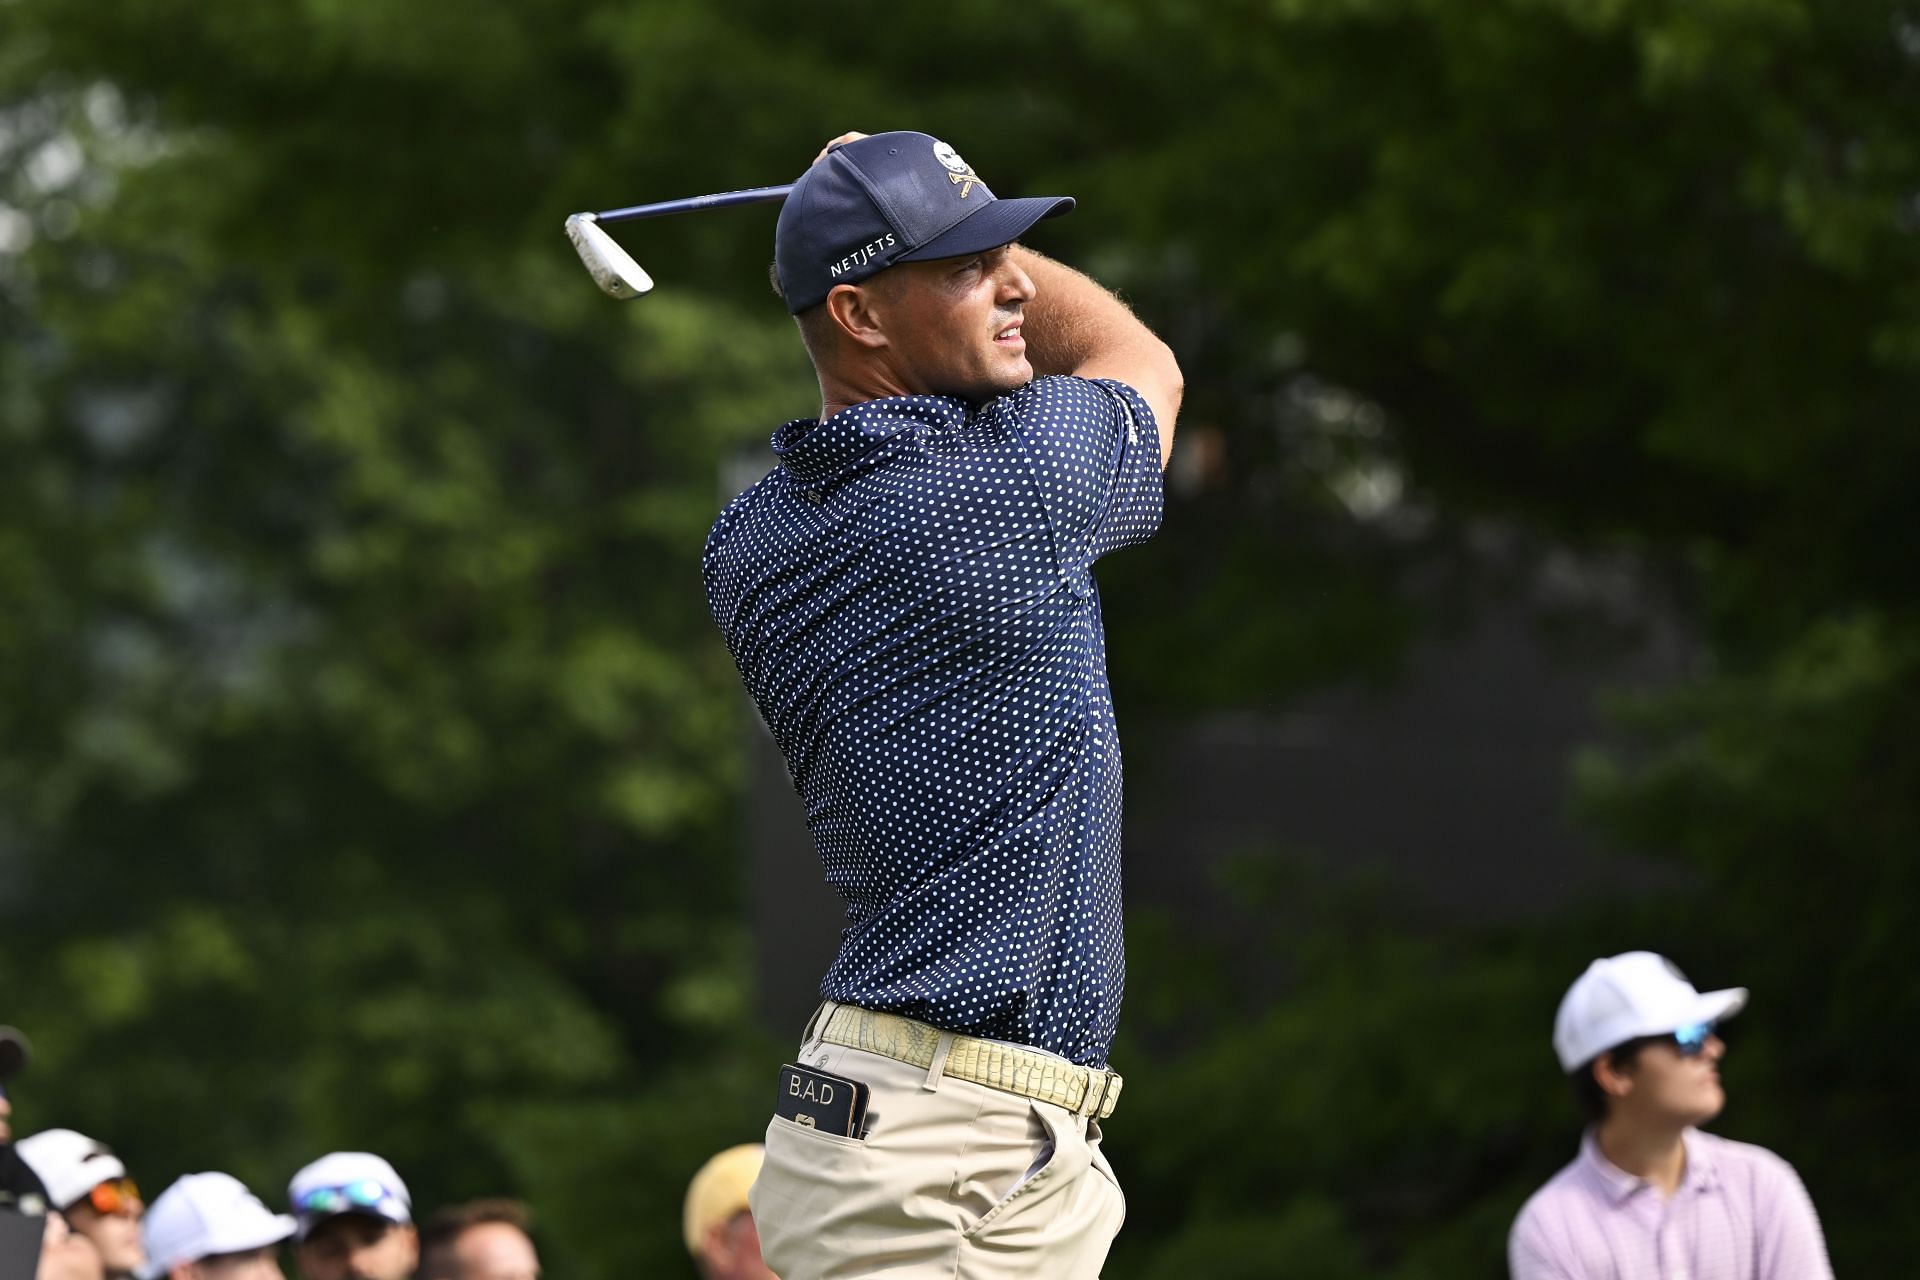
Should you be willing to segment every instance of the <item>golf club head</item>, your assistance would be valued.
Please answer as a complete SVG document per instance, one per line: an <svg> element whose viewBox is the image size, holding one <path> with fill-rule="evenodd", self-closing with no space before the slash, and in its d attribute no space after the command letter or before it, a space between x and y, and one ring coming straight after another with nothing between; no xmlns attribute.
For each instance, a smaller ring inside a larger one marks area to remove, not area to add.
<svg viewBox="0 0 1920 1280"><path fill-rule="evenodd" d="M565 229L582 262L603 292L617 299L630 299L650 292L654 286L652 279L599 225L593 214L574 213L567 218Z"/></svg>

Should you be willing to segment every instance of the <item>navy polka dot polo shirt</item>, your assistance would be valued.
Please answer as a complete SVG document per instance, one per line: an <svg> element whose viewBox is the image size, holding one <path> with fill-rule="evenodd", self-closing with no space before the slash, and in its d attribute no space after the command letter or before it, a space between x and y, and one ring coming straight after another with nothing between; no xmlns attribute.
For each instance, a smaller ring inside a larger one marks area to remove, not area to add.
<svg viewBox="0 0 1920 1280"><path fill-rule="evenodd" d="M1057 376L974 408L954 397L883 398L780 428L772 442L781 464L725 507L710 535L702 565L711 607L746 684L785 757L831 884L847 902L847 929L821 990L826 998L916 1018L946 1029L1034 1045L1084 1064L1105 1064L1125 984L1121 910L1121 765L1093 564L1105 553L1151 536L1163 511L1158 427L1145 401L1126 384Z"/></svg>

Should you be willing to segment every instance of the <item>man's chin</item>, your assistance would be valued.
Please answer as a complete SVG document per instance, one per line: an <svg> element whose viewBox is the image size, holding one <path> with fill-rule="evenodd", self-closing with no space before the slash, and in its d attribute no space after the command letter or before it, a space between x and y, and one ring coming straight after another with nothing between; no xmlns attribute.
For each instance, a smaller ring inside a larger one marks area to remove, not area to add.
<svg viewBox="0 0 1920 1280"><path fill-rule="evenodd" d="M1010 362L1004 374L998 380L992 396L1005 395L1024 387L1034 380L1035 374L1030 362L1022 355L1016 363Z"/></svg>
<svg viewBox="0 0 1920 1280"><path fill-rule="evenodd" d="M1011 368L990 378L965 387L957 387L940 393L954 396L973 404L982 404L1019 390L1034 380L1034 372L1030 364L1023 359L1020 363L1017 371Z"/></svg>
<svg viewBox="0 0 1920 1280"><path fill-rule="evenodd" d="M1724 1092L1716 1089L1710 1097L1702 1098L1699 1103L1685 1119L1686 1123L1691 1126L1699 1126L1707 1124L1719 1116L1724 1109L1726 1101Z"/></svg>

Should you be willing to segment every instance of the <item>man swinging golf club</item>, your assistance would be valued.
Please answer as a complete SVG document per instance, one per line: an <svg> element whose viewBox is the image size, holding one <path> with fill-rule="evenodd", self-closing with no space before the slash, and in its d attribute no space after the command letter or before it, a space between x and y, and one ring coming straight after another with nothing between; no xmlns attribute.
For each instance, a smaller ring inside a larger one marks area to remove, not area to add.
<svg viewBox="0 0 1920 1280"><path fill-rule="evenodd" d="M796 183L778 217L775 277L819 377L822 411L774 432L775 468L725 507L702 564L711 606L745 682L784 754L829 878L847 904L847 925L795 1063L782 1068L752 1208L767 1264L785 1280L863 1275L1096 1277L1124 1215L1124 1201L1099 1142L1121 1087L1106 1061L1121 1002L1120 762L1093 562L1156 531L1182 380L1174 355L1114 297L1088 278L1013 243L1040 219L1071 210L1070 198L998 199L954 148L920 132L837 138Z"/></svg>

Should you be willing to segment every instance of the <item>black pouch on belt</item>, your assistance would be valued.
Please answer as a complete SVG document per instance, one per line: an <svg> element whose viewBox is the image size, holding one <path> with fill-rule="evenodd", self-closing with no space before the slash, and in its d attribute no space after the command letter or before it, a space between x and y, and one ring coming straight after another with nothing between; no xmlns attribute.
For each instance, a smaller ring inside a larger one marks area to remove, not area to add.
<svg viewBox="0 0 1920 1280"><path fill-rule="evenodd" d="M780 1069L775 1111L777 1115L824 1132L857 1139L861 1137L869 1100L869 1086L861 1082L794 1064L785 1064Z"/></svg>

